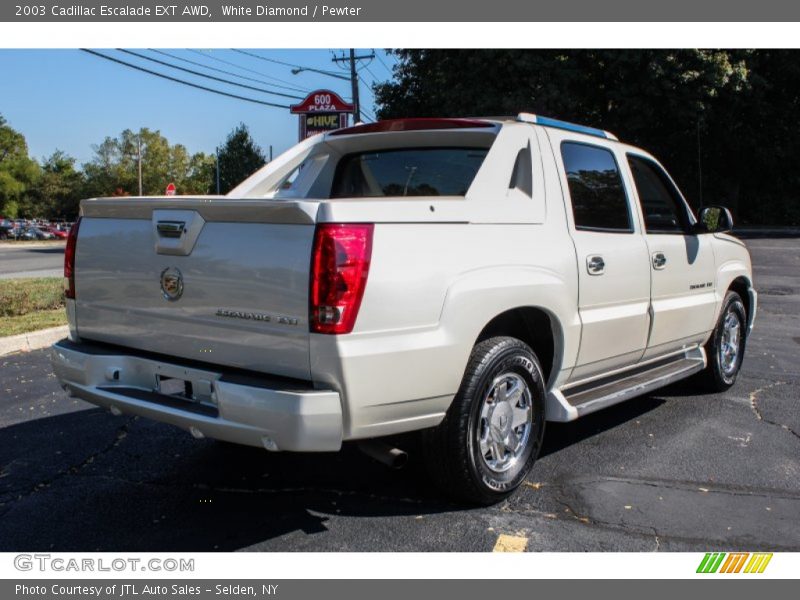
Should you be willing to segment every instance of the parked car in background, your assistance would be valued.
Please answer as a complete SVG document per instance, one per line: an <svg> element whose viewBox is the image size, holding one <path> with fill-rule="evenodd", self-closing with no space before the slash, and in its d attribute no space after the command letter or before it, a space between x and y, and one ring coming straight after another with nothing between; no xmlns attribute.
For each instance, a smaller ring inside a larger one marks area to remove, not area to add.
<svg viewBox="0 0 800 600"><path fill-rule="evenodd" d="M23 241L46 240L54 239L55 236L51 233L35 226L26 226L22 227L19 227L13 230L14 233L13 238L19 240Z"/></svg>
<svg viewBox="0 0 800 600"><path fill-rule="evenodd" d="M56 239L66 239L68 236L68 231L51 226L43 229L50 234Z"/></svg>
<svg viewBox="0 0 800 600"><path fill-rule="evenodd" d="M14 228L13 223L7 219L3 219L0 223L0 239L8 239L13 237L12 232Z"/></svg>

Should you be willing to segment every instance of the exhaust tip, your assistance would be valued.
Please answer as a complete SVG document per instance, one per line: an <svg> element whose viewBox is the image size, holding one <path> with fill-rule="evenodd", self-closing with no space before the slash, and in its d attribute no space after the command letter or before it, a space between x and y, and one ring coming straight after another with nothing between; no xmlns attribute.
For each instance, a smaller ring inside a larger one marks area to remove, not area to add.
<svg viewBox="0 0 800 600"><path fill-rule="evenodd" d="M365 454L387 466L393 469L401 469L407 465L408 461L408 454L403 450L377 440L366 440L358 443L359 449Z"/></svg>
<svg viewBox="0 0 800 600"><path fill-rule="evenodd" d="M390 468L397 469L402 469L407 465L409 460L408 453L402 450L397 448L393 448L391 452L394 457Z"/></svg>
<svg viewBox="0 0 800 600"><path fill-rule="evenodd" d="M268 436L263 436L261 439L263 447L267 450L272 452L279 451L279 448L277 444L273 439Z"/></svg>

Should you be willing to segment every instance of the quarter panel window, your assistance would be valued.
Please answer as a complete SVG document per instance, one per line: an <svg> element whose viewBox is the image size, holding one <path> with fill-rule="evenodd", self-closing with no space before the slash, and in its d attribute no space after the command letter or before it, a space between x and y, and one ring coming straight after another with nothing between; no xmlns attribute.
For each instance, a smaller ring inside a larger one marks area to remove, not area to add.
<svg viewBox="0 0 800 600"><path fill-rule="evenodd" d="M529 197L533 197L532 164L532 155L530 143L527 146L519 151L513 169L509 185L509 189L517 189Z"/></svg>
<svg viewBox="0 0 800 600"><path fill-rule="evenodd" d="M609 149L575 142L565 142L560 146L567 178L574 220L576 229L618 232L632 232L633 230L628 201L621 175L614 155Z"/></svg>

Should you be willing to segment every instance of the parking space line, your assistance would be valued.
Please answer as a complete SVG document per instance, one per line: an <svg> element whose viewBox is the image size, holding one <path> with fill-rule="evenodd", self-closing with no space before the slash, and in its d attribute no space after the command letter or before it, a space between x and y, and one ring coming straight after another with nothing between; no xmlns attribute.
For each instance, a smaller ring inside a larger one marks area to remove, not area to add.
<svg viewBox="0 0 800 600"><path fill-rule="evenodd" d="M513 536L504 534L500 534L498 538L492 552L524 552L528 543L528 539L525 537Z"/></svg>

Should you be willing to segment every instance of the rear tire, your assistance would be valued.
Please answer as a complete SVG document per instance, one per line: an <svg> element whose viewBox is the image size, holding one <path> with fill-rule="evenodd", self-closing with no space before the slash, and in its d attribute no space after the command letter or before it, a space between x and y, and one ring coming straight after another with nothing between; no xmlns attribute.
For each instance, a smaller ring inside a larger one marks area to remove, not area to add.
<svg viewBox="0 0 800 600"><path fill-rule="evenodd" d="M522 483L534 464L542 444L545 423L544 418L545 394L543 371L535 354L524 342L512 337L494 337L479 343L473 349L459 391L439 427L422 431L422 448L426 464L435 483L446 493L459 500L484 505L490 505L506 498Z"/></svg>
<svg viewBox="0 0 800 600"><path fill-rule="evenodd" d="M699 383L707 390L713 392L723 392L733 386L741 367L745 350L747 327L747 316L743 301L736 292L729 291L725 297L717 324L706 346L708 364L705 370L698 374Z"/></svg>

